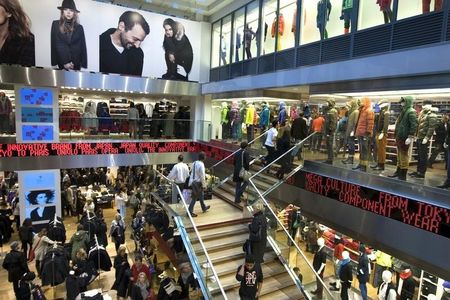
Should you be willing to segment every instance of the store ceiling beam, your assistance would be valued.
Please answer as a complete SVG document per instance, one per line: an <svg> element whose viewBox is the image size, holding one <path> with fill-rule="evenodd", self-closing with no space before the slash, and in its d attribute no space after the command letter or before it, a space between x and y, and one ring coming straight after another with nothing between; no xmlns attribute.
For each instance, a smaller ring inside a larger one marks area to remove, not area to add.
<svg viewBox="0 0 450 300"><path fill-rule="evenodd" d="M249 91L241 91L224 93L214 94L212 95L212 99L225 99L256 98L260 97L262 98L266 97L271 98L288 99L297 100L306 99L308 98L308 94L297 93L272 90L251 90Z"/></svg>

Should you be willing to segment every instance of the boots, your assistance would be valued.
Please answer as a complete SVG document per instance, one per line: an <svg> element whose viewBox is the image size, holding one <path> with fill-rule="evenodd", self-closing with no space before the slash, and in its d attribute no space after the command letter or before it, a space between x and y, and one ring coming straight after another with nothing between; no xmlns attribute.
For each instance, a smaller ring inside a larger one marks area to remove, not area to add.
<svg viewBox="0 0 450 300"><path fill-rule="evenodd" d="M345 164L353 164L354 158L353 156L348 156L348 158L344 160L342 160L342 163Z"/></svg>
<svg viewBox="0 0 450 300"><path fill-rule="evenodd" d="M383 163L379 163L375 169L374 167L374 170L379 171L384 171L385 169L385 164Z"/></svg>
<svg viewBox="0 0 450 300"><path fill-rule="evenodd" d="M399 172L398 179L406 181L407 173L408 169L400 169Z"/></svg>
<svg viewBox="0 0 450 300"><path fill-rule="evenodd" d="M397 169L394 174L390 175L388 175L388 177L393 178L398 177L400 172L400 168L398 166Z"/></svg>
<svg viewBox="0 0 450 300"><path fill-rule="evenodd" d="M450 180L447 180L443 185L437 186L437 188L441 188L446 189L450 188Z"/></svg>

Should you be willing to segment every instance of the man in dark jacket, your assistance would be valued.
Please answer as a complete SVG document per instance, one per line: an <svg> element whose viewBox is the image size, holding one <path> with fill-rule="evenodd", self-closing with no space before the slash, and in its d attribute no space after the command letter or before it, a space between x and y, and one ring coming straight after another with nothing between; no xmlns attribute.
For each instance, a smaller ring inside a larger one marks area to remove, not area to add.
<svg viewBox="0 0 450 300"><path fill-rule="evenodd" d="M263 278L263 274L260 265L256 263L252 256L246 256L245 260L245 264L238 267L236 275L236 280L240 282L239 295L241 300L253 300L258 298L262 287Z"/></svg>
<svg viewBox="0 0 450 300"><path fill-rule="evenodd" d="M450 128L449 127L449 116L445 114L442 118L442 122L439 123L435 129L435 135L433 145L434 146L430 157L428 161L428 167L431 168L437 157L439 153L444 153L446 163L448 162L448 158L446 149L444 148L444 144L448 133Z"/></svg>
<svg viewBox="0 0 450 300"><path fill-rule="evenodd" d="M8 281L13 283L14 291L17 297L18 287L18 282L22 277L24 273L29 272L26 256L23 252L20 252L20 247L19 242L15 241L10 244L11 251L6 255L2 265L3 268L8 271Z"/></svg>
<svg viewBox="0 0 450 300"><path fill-rule="evenodd" d="M370 267L369 260L367 255L365 246L364 244L360 244L359 250L360 256L358 260L357 274L357 278L359 282L359 287L361 294L362 300L367 300L367 287L366 285L369 279L370 273Z"/></svg>
<svg viewBox="0 0 450 300"><path fill-rule="evenodd" d="M239 175L242 168L248 171L249 169L250 158L249 154L246 150L248 143L244 141L240 143L240 150L235 153L234 158L234 167L233 180L236 184L235 197L235 203L241 203L241 197L248 185L248 182L242 179Z"/></svg>
<svg viewBox="0 0 450 300"><path fill-rule="evenodd" d="M264 208L262 204L258 204L253 206L254 212L253 219L251 224L249 224L249 239L251 244L251 248L253 252L253 256L256 263L260 264L264 261L263 259L266 248L267 240L267 220L264 213Z"/></svg>
<svg viewBox="0 0 450 300"><path fill-rule="evenodd" d="M291 136L295 141L295 143L299 143L299 142L307 137L308 133L308 127L306 121L304 117L304 113L300 111L299 117L293 121L291 128ZM298 160L301 160L302 146L299 146L292 151L292 157L293 157L297 156Z"/></svg>
<svg viewBox="0 0 450 300"><path fill-rule="evenodd" d="M100 35L99 40L100 47L99 48L100 67L99 68L100 72L121 74L126 75L134 75L141 76L143 67L144 54L142 49L140 49L141 44L150 31L149 25L141 14L131 11L126 11L119 19L118 27L109 29Z"/></svg>

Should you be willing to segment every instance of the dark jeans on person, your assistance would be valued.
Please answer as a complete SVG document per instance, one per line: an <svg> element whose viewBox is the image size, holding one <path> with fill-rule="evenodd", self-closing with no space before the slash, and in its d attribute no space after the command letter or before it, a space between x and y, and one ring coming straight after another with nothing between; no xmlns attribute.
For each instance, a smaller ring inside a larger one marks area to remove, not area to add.
<svg viewBox="0 0 450 300"><path fill-rule="evenodd" d="M363 283L360 282L359 285L360 292L361 294L362 300L367 300L367 284L365 282Z"/></svg>
<svg viewBox="0 0 450 300"><path fill-rule="evenodd" d="M204 191L202 190L200 195L198 200L194 197L192 197L191 202L189 205L189 210L192 214L194 211L194 207L197 200L200 201L201 207L204 212L206 210L206 206L204 202Z"/></svg>
<svg viewBox="0 0 450 300"><path fill-rule="evenodd" d="M321 299L323 294L323 286L319 279L319 277L322 279L323 280L324 271L323 271L319 274L319 276L318 278L316 275L316 295L318 299Z"/></svg>
<svg viewBox="0 0 450 300"><path fill-rule="evenodd" d="M254 138L254 126L252 125L247 125L247 142L250 143Z"/></svg>
<svg viewBox="0 0 450 300"><path fill-rule="evenodd" d="M342 284L341 287L341 293L340 291L341 300L348 300L349 298L348 291L350 287L348 284Z"/></svg>
<svg viewBox="0 0 450 300"><path fill-rule="evenodd" d="M240 203L240 198L243 194L248 185L248 182L246 181L238 181L237 183L236 181L235 198L235 203Z"/></svg>
<svg viewBox="0 0 450 300"><path fill-rule="evenodd" d="M416 143L418 158L417 169L417 173L424 174L426 173L427 169L428 160L429 142L425 143L427 144L422 144L423 139L418 139Z"/></svg>
<svg viewBox="0 0 450 300"><path fill-rule="evenodd" d="M322 140L322 134L321 132L317 132L316 134L312 136L312 140L310 150L315 150L320 151Z"/></svg>
<svg viewBox="0 0 450 300"><path fill-rule="evenodd" d="M270 146L266 145L265 146L268 152L268 154L265 159L266 165L270 164L275 158L275 152L276 154L275 147Z"/></svg>
<svg viewBox="0 0 450 300"><path fill-rule="evenodd" d="M251 59L252 57L251 51L250 47L246 47L245 50L247 57L247 59Z"/></svg>

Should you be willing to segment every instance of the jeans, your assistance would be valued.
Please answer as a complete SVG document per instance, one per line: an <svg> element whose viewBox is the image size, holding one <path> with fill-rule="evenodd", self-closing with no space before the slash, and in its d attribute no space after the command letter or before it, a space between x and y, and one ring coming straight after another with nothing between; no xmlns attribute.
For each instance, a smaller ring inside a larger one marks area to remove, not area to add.
<svg viewBox="0 0 450 300"><path fill-rule="evenodd" d="M362 299L363 300L367 300L367 287L366 283L361 283L360 281L359 286L360 291Z"/></svg>
<svg viewBox="0 0 450 300"><path fill-rule="evenodd" d="M359 164L365 166L369 165L368 164L369 154L369 148L370 138L366 136L359 136L358 139L358 141L360 149L359 148L360 156L360 160Z"/></svg>
<svg viewBox="0 0 450 300"><path fill-rule="evenodd" d="M301 159L302 149L302 145L300 145L296 146L292 151L291 154L292 158L296 156L299 160ZM300 139L296 139L295 142L296 144L300 142L301 141Z"/></svg>
<svg viewBox="0 0 450 300"><path fill-rule="evenodd" d="M199 199L197 199L194 197L192 197L191 203L189 205L189 210L192 214L193 213L195 204L197 200L199 200L201 205L202 210L204 211L206 210L206 206L204 202L204 193L202 189Z"/></svg>
<svg viewBox="0 0 450 300"><path fill-rule="evenodd" d="M422 144L423 139L418 139L416 144L418 155L417 172L421 174L425 174L427 170L428 156L429 146L429 142L425 143L427 144Z"/></svg>
<svg viewBox="0 0 450 300"><path fill-rule="evenodd" d="M238 139L239 129L241 127L241 123L239 122L234 122L232 126L232 139L236 140Z"/></svg>
<svg viewBox="0 0 450 300"><path fill-rule="evenodd" d="M248 185L248 182L246 181L238 181L237 183L236 181L235 198L235 203L239 203L240 201L240 197L242 196Z"/></svg>
<svg viewBox="0 0 450 300"><path fill-rule="evenodd" d="M121 216L122 216L122 219L125 220L126 214L126 203L123 201L119 201L121 202L117 203L118 208Z"/></svg>
<svg viewBox="0 0 450 300"><path fill-rule="evenodd" d="M322 140L322 133L318 132L316 134L312 136L311 148L309 149L314 150L320 151Z"/></svg>
<svg viewBox="0 0 450 300"><path fill-rule="evenodd" d="M348 292L348 291L350 287L348 284L342 284L341 288L340 297L341 295L341 300L347 300L349 299Z"/></svg>

